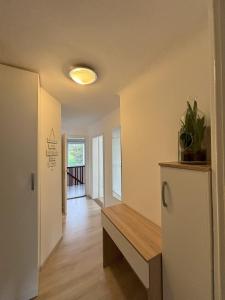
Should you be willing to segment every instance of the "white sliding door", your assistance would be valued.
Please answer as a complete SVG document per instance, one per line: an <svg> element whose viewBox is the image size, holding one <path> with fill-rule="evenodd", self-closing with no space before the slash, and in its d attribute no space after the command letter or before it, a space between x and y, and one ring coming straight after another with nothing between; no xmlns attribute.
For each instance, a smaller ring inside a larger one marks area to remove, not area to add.
<svg viewBox="0 0 225 300"><path fill-rule="evenodd" d="M92 198L100 200L102 202L104 202L104 152L103 135L95 137L92 140Z"/></svg>
<svg viewBox="0 0 225 300"><path fill-rule="evenodd" d="M0 174L1 178L0 183L0 300L27 300L32 298L37 295L38 287L38 241L37 218L38 212L36 179L37 177L37 123L38 101L38 75L30 72L2 65L0 65L0 89L1 93L0 126L1 145L0 150L1 163Z"/></svg>

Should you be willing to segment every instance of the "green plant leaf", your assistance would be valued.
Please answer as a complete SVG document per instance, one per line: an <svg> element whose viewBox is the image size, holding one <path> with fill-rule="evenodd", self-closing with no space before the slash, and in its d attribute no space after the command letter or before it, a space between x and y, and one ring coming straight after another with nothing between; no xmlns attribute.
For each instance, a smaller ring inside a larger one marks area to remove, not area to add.
<svg viewBox="0 0 225 300"><path fill-rule="evenodd" d="M201 117L198 113L198 105L196 99L193 104L193 108L189 101L187 101L187 109L184 120L185 121L181 120L181 133L186 133L190 134L193 138L193 142L190 148L191 149L195 152L201 150L202 145L202 141L203 141L206 128L205 121L205 116Z"/></svg>

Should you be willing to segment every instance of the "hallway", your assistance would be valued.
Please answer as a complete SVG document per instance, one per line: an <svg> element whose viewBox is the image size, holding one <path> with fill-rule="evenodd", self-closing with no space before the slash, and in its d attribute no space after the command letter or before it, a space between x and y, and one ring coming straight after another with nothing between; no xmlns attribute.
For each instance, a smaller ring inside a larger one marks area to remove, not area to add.
<svg viewBox="0 0 225 300"><path fill-rule="evenodd" d="M102 264L102 242L101 221L100 208L94 201L84 198L68 200L68 214L64 224L64 235L62 240L59 245L47 261L41 271L40 276L40 288L38 300L74 300L78 299L87 300L105 300L136 299L138 300L145 299L145 291L142 285L126 262L122 261L110 268L103 269Z"/></svg>

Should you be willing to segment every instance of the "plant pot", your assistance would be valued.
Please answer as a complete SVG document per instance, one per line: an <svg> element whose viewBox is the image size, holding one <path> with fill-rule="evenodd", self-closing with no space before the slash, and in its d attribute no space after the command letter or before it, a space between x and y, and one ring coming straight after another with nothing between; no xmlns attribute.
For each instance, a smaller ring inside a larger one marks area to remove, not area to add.
<svg viewBox="0 0 225 300"><path fill-rule="evenodd" d="M179 162L183 163L198 164L202 164L206 163L207 159L206 150L204 149L194 152L192 150L188 149L181 151L181 161Z"/></svg>

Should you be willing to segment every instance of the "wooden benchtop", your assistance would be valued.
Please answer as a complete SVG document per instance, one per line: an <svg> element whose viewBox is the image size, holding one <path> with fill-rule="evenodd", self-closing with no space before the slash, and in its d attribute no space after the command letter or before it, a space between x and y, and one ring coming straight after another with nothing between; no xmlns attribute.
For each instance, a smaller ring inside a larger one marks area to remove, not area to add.
<svg viewBox="0 0 225 300"><path fill-rule="evenodd" d="M102 213L108 218L121 233L133 246L146 261L148 261L152 258L158 255L161 255L161 228L128 206L124 204L119 204L113 206L102 209Z"/></svg>
<svg viewBox="0 0 225 300"><path fill-rule="evenodd" d="M209 164L200 164L198 165L185 163L175 162L163 162L158 164L161 165L159 166L166 167L174 168L185 169L198 171L205 172L209 172L211 169L211 165Z"/></svg>

